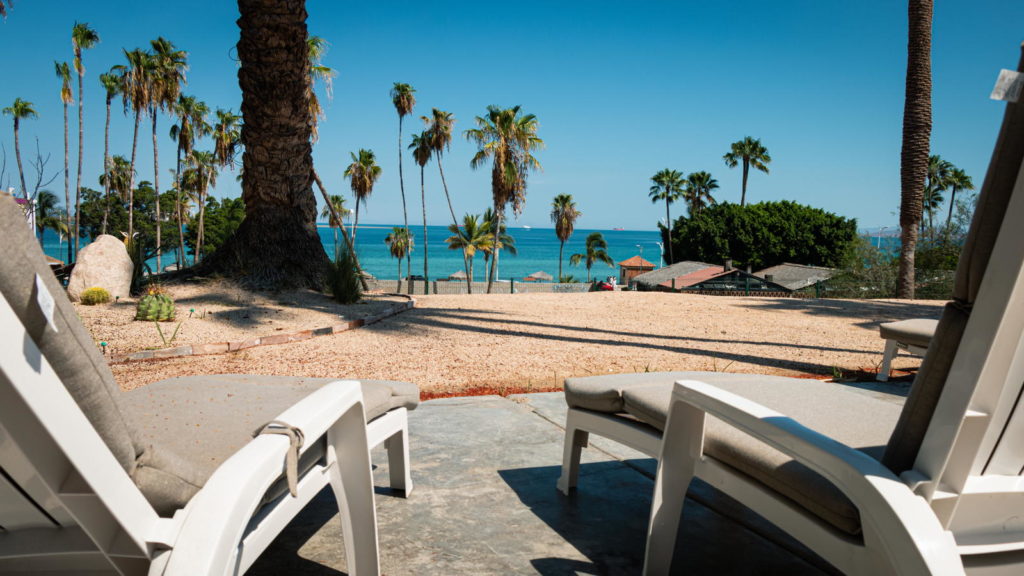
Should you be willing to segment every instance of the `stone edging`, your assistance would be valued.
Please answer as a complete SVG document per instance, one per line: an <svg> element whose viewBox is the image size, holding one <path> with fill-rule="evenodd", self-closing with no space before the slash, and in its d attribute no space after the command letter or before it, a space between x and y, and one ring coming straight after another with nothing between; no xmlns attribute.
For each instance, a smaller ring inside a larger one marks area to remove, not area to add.
<svg viewBox="0 0 1024 576"><path fill-rule="evenodd" d="M113 364L127 363L131 362L233 352L261 346L275 345L301 341L315 337L342 333L376 323L384 319L415 307L417 300L405 294L384 294L388 296L406 297L407 301L373 316L353 320L335 325L291 333L278 334L237 341L195 344L154 350L145 350L127 354L115 354L109 356L108 363Z"/></svg>

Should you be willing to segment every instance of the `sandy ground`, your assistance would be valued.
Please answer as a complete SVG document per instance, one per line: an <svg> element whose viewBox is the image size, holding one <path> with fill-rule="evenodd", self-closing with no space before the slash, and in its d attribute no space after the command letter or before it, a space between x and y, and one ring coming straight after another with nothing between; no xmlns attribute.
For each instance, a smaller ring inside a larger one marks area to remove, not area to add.
<svg viewBox="0 0 1024 576"><path fill-rule="evenodd" d="M861 301L719 297L657 293L616 292L612 293L418 296L418 307L358 330L289 344L256 348L234 353L116 365L112 368L122 388L129 389L171 376L224 373L288 374L305 376L397 379L417 383L427 393L456 393L480 387L500 390L504 387L551 389L570 376L640 371L699 370L827 377L839 370L878 369L884 344L878 335L878 323L914 317L939 317L942 302ZM920 359L903 355L893 365L897 368L916 368Z"/></svg>
<svg viewBox="0 0 1024 576"><path fill-rule="evenodd" d="M272 294L250 292L223 280L162 285L163 290L175 300L176 316L174 321L160 323L160 332L154 322L135 321L137 298L123 299L107 305L87 306L76 304L78 314L95 340L107 343L107 354L118 354L173 346L243 340L259 336L269 336L279 332L293 332L338 324L343 320L353 320L377 314L396 303L405 302L405 298L380 295L369 295L357 305L343 306L323 294L308 290L301 290Z"/></svg>

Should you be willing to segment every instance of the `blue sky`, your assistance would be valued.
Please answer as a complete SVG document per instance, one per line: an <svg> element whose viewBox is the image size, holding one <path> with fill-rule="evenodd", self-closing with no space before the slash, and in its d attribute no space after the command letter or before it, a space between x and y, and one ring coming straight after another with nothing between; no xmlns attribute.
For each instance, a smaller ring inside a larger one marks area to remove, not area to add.
<svg viewBox="0 0 1024 576"><path fill-rule="evenodd" d="M662 168L711 172L721 186L714 196L720 201L740 201L740 169L727 169L721 158L732 142L748 135L761 138L773 157L770 175L751 173L748 201L792 199L857 219L862 229L896 225L899 190L899 157L906 49L906 3L892 0L679 2L521 2L517 4L445 2L344 2L308 0L309 30L332 43L324 63L339 71L313 158L331 193L350 193L341 175L352 150L374 149L384 172L361 218L368 223L395 223L401 220L397 159L397 118L387 93L394 81L410 82L417 90L416 118L405 120L405 140L420 127L418 116L438 107L455 113L459 135L443 162L457 213L482 212L490 203L489 171L468 168L475 147L460 135L489 104L516 105L537 116L546 148L538 154L544 170L531 176L523 225L548 226L551 197L570 192L584 213L580 228L652 229L665 210L647 199L650 176ZM0 27L0 105L9 106L16 96L33 102L41 118L22 123L22 154L26 164L34 154L36 137L54 172L63 164L62 111L52 61L71 59L70 29L76 20L90 23L101 36L101 44L86 53L86 146L84 184L95 187L102 165L103 94L97 75L123 62L122 48L148 47L148 41L162 35L190 53L187 92L215 107L240 109L235 56L237 5L233 2L134 2L125 0L79 3L18 0ZM981 185L1004 105L987 99L1000 69L1017 66L1024 4L1018 0L938 0L933 37L933 151L967 171ZM445 225L450 220L434 162L426 170L428 222ZM130 155L132 124L115 101L111 140L112 153ZM175 149L167 134L171 120L162 116L159 127L162 188L169 184ZM405 177L411 217L420 220L419 170L406 155ZM0 141L6 149L6 184L17 186L10 117L0 117ZM145 132L138 149L139 178L152 179L151 136ZM230 172L221 176L216 195L237 196L241 190ZM76 155L76 110L72 107L72 173ZM63 197L61 177L49 187ZM673 218L685 209L673 205Z"/></svg>

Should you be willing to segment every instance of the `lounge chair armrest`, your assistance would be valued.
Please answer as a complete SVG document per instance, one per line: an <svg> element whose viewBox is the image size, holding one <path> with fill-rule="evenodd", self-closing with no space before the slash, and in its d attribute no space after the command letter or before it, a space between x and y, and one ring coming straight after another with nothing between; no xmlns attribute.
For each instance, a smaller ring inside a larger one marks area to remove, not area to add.
<svg viewBox="0 0 1024 576"><path fill-rule="evenodd" d="M790 456L824 476L846 495L859 510L865 533L875 533L884 546L891 548L889 557L906 559L905 570L896 570L900 573L913 573L923 565L927 565L932 574L962 574L963 570L952 534L943 529L927 502L917 495L890 470L866 454L819 433L782 414L740 396L706 383L695 381L677 381L674 386L665 437L673 433L673 418L687 417L687 406L700 412L699 418L709 414ZM684 429L694 430L697 424L690 422ZM663 453L662 458L673 457Z"/></svg>
<svg viewBox="0 0 1024 576"><path fill-rule="evenodd" d="M165 574L215 574L230 573L229 563L243 536L249 520L255 512L267 490L282 473L285 457L290 445L288 437L281 435L259 435L223 463L213 474L182 513L180 536L173 546L173 552ZM303 449L343 419L356 419L365 427L361 388L357 382L336 381L328 384L299 401L276 418L302 430L307 440ZM360 448L369 471L369 449L364 439L351 445Z"/></svg>

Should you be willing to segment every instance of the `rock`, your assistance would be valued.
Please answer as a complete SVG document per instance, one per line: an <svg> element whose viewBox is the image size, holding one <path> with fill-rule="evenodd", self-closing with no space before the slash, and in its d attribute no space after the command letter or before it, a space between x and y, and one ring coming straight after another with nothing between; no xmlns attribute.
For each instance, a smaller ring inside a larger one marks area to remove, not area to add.
<svg viewBox="0 0 1024 576"><path fill-rule="evenodd" d="M67 290L70 301L79 302L81 291L93 287L102 287L110 293L112 299L129 297L133 266L124 243L112 235L102 235L81 250L70 278Z"/></svg>

